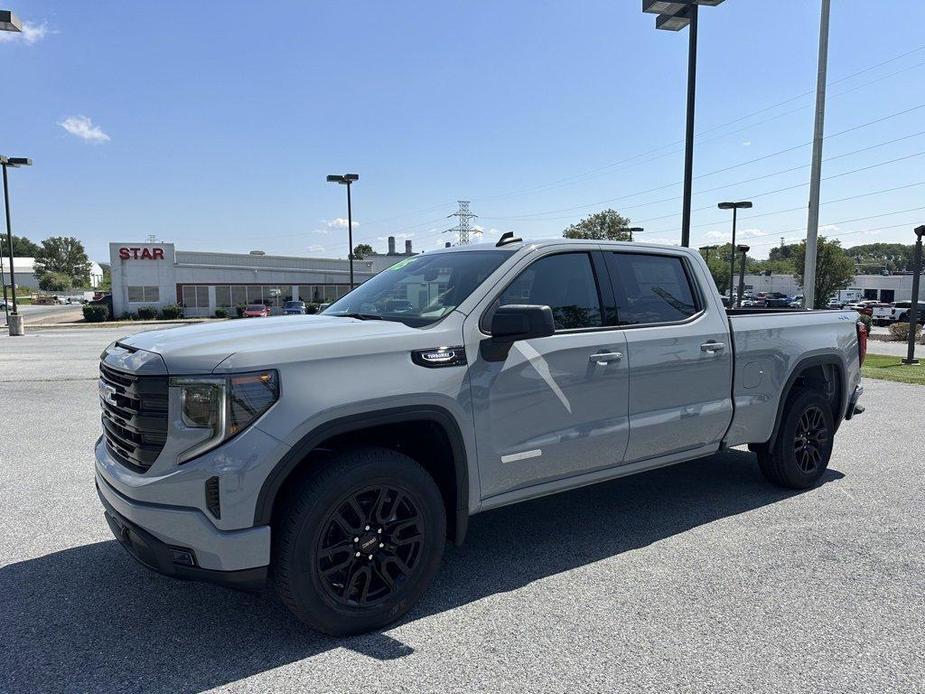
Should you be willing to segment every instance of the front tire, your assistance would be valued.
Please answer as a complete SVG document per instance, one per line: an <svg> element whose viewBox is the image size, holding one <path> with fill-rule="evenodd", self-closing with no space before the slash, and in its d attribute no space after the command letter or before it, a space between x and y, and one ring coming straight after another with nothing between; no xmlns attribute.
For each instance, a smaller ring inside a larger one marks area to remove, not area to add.
<svg viewBox="0 0 925 694"><path fill-rule="evenodd" d="M274 575L278 595L291 611L311 628L336 636L362 633L387 625L405 614L422 596L439 567L445 543L446 521L442 496L433 479L416 461L391 449L365 448L339 454L321 464L289 498L274 531Z"/></svg>
<svg viewBox="0 0 925 694"><path fill-rule="evenodd" d="M831 455L835 426L829 402L819 393L809 390L800 390L791 396L772 453L766 445L758 448L757 453L760 470L769 481L780 486L796 489L804 489L814 486L826 470Z"/></svg>

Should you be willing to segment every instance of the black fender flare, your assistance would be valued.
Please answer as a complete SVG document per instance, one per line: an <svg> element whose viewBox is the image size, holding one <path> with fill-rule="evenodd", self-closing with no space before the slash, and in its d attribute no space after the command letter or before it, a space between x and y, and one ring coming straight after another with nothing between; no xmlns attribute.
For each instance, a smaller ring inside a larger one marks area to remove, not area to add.
<svg viewBox="0 0 925 694"><path fill-rule="evenodd" d="M441 427L447 436L452 450L456 490L456 508L454 512L454 538L457 545L462 543L468 524L469 483L468 464L464 439L455 417L445 408L434 405L413 405L378 410L335 418L316 427L296 442L274 467L262 484L255 506L254 526L270 525L275 503L284 482L309 453L329 438L377 426L422 420L432 422Z"/></svg>
<svg viewBox="0 0 925 694"><path fill-rule="evenodd" d="M807 357L799 361L792 370L781 392L781 397L778 404L774 425L767 446L769 450L773 451L783 419L785 408L796 381L807 369L817 366L831 365L835 367L838 372L842 389L838 394L838 407L834 417L836 431L842 420L846 403L845 400L844 389L847 382L844 364L836 355L828 354Z"/></svg>

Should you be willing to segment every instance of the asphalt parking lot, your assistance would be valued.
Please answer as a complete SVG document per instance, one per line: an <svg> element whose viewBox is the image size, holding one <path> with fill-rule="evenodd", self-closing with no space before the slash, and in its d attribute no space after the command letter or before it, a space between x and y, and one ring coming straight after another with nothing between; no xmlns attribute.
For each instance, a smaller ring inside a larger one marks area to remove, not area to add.
<svg viewBox="0 0 925 694"><path fill-rule="evenodd" d="M92 447L100 431L95 378L99 351L125 330L38 330L22 338L0 337L0 380L4 411L0 424L0 692L69 691L199 691L216 687L240 691L838 691L888 692L925 690L925 482L923 471L925 387L867 380L866 413L840 429L830 469L820 487L800 494L772 488L761 479L751 454L739 450L474 517L466 545L448 550L441 573L422 603L403 622L382 632L350 639L331 639L308 631L268 594L252 595L162 578L136 565L112 539L93 488Z"/></svg>

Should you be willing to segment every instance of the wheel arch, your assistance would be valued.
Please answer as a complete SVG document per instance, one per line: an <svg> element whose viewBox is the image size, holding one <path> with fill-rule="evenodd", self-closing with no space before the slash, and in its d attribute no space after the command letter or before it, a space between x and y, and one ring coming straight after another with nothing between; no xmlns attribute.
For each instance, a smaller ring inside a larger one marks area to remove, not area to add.
<svg viewBox="0 0 925 694"><path fill-rule="evenodd" d="M767 446L770 451L774 449L788 402L795 388L808 384L812 385L825 384L827 396L831 403L833 419L837 430L843 418L846 402L844 389L847 382L845 366L838 356L830 354L806 357L797 363L784 385L778 405L774 425Z"/></svg>
<svg viewBox="0 0 925 694"><path fill-rule="evenodd" d="M286 483L301 474L306 474L315 464L322 464L312 454L369 441L407 453L417 460L435 479L443 497L447 515L448 533L457 545L462 543L467 529L469 512L469 482L468 461L463 434L454 416L445 408L435 405L410 405L339 417L321 424L301 438L282 458L263 482L255 505L254 526L271 524L278 501L286 488ZM450 458L452 470L448 470L420 454L428 444L444 447ZM400 446L383 444L382 440L388 431L393 439L410 441L410 451ZM406 438L413 427L422 434L411 439Z"/></svg>

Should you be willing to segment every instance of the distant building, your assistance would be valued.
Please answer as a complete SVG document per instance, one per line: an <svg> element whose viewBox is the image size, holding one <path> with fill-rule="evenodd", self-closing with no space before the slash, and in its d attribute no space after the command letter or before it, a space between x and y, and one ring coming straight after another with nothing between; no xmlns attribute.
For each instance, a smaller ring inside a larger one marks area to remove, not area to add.
<svg viewBox="0 0 925 694"><path fill-rule="evenodd" d="M14 258L15 284L19 287L39 289L39 280L35 273L35 259L31 257ZM96 288L101 285L103 278L103 272L101 266L92 260L90 266L90 288ZM5 285L10 286L9 267L9 259L5 257L0 260L0 269L2 269Z"/></svg>
<svg viewBox="0 0 925 694"><path fill-rule="evenodd" d="M889 303L896 301L907 301L911 299L913 275L909 274L877 275L856 275L850 282L847 288L856 289L863 293L864 299L878 300L882 302ZM803 290L794 277L789 274L772 274L768 276L761 274L746 274L744 283L747 290L753 293L762 292L778 292L791 296L802 294Z"/></svg>
<svg viewBox="0 0 925 694"><path fill-rule="evenodd" d="M289 299L315 303L334 302L349 291L349 261L345 259L268 255L261 250L243 254L214 251L180 251L171 243L152 242L130 243L110 243L113 312L117 316L135 312L142 306L162 307L171 304L182 304L186 316L212 316L219 307L231 311L240 304L262 303L276 308ZM359 285L403 258L414 255L410 241L405 243L405 253L395 253L394 237L389 237L389 251L383 255L375 253L354 262L354 282Z"/></svg>

